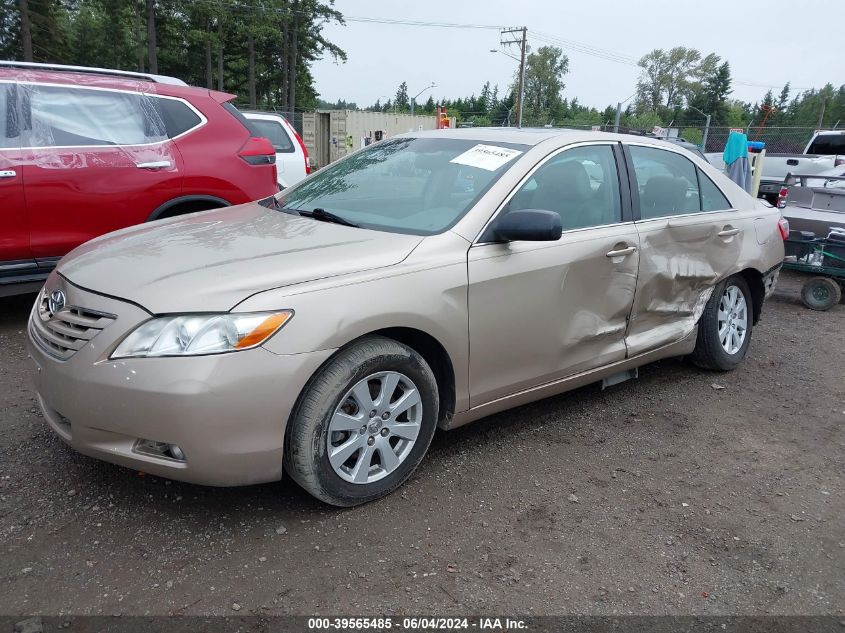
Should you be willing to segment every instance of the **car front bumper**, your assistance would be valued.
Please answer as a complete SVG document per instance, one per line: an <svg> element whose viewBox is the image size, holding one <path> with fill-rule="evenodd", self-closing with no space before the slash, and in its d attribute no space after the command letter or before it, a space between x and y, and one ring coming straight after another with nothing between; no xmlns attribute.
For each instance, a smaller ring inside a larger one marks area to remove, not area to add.
<svg viewBox="0 0 845 633"><path fill-rule="evenodd" d="M34 319L40 319L37 301L28 325L28 346L34 369L35 385L46 422L63 440L80 453L151 474L203 485L230 486L281 480L285 427L291 410L307 380L331 354L332 350L292 355L277 355L261 347L239 352L207 356L108 360L108 356L126 333L151 316L138 306L80 289L53 274L46 284L50 291L59 285L66 295L68 304L116 316L113 321L65 361L55 357L34 334ZM142 440L177 445L185 455L183 460L140 452Z"/></svg>

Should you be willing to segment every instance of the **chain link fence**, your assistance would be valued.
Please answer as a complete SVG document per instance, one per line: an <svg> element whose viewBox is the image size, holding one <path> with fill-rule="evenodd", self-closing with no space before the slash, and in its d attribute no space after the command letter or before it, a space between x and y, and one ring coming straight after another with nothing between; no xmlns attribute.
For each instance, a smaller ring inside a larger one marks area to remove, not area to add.
<svg viewBox="0 0 845 633"><path fill-rule="evenodd" d="M807 127L764 127L751 125L743 128L750 141L763 141L768 153L802 153L815 132L815 128ZM701 121L685 123L674 122L665 128L671 136L677 136L702 148L703 152L722 152L732 129L740 129L727 126L712 126L708 129ZM523 122L523 127L539 127L614 132L615 128L611 122L600 125L562 122L550 123L530 120L526 118ZM251 108L247 105L239 104L239 109L273 113L285 117L294 127L298 133L302 136L303 111L291 111L279 108L263 107ZM655 130L620 125L618 132L641 135L652 135ZM498 127L516 126L515 116L513 112L509 118L490 119L490 125ZM706 133L706 148L704 145Z"/></svg>
<svg viewBox="0 0 845 633"><path fill-rule="evenodd" d="M741 128L748 136L749 141L764 141L767 153L786 153L795 154L802 153L817 130L811 127L764 127L751 125ZM664 129L671 136L676 136L701 147L703 152L722 152L732 129L741 129L725 126L712 126L708 128L699 122L692 124L674 124ZM615 131L615 126L611 124L598 125L561 123L541 126L555 128L585 130L595 130L611 132ZM652 135L655 129L634 128L620 124L619 133L642 135ZM524 123L525 127L530 127L530 123Z"/></svg>
<svg viewBox="0 0 845 633"><path fill-rule="evenodd" d="M303 119L304 112L299 110L293 111L274 107L260 106L253 108L247 104L235 102L237 107L241 112L260 112L270 114L275 114L284 117L287 121L293 125L298 134L302 135Z"/></svg>

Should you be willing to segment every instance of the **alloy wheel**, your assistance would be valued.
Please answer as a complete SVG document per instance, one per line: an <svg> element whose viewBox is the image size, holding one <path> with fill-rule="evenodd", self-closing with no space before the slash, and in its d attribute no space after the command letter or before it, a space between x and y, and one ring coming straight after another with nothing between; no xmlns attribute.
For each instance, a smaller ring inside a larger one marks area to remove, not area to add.
<svg viewBox="0 0 845 633"><path fill-rule="evenodd" d="M720 342L724 350L731 355L738 353L742 347L747 335L748 321L747 303L743 292L736 285L729 285L725 290L721 298L718 311L718 333Z"/></svg>
<svg viewBox="0 0 845 633"><path fill-rule="evenodd" d="M423 408L420 394L415 384L405 375L399 372L387 371L372 374L356 383L344 396L335 410L330 421L327 437L328 459L335 473L343 479L354 484L369 484L388 476L405 460L413 448L420 430L423 417Z"/></svg>

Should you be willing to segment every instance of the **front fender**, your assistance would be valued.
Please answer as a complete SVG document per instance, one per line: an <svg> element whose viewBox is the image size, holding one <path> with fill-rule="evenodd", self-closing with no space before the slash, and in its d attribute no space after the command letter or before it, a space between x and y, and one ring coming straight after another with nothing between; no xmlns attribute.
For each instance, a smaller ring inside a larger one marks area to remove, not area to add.
<svg viewBox="0 0 845 633"><path fill-rule="evenodd" d="M435 338L448 353L455 373L456 412L468 408L468 332L466 242L455 234L447 238L425 241L409 260L392 267L365 272L343 281L328 279L263 292L246 299L233 310L238 312L292 309L296 314L285 327L263 346L275 354L298 354L339 348L360 337L378 330L401 327L418 330ZM444 240L453 248L442 248Z"/></svg>

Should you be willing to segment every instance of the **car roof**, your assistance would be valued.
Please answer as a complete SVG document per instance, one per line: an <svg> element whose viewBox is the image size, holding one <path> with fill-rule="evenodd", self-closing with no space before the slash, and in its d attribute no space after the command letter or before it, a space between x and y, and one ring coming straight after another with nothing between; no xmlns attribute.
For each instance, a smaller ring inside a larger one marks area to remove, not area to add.
<svg viewBox="0 0 845 633"><path fill-rule="evenodd" d="M167 96L188 97L195 95L207 96L215 92L204 88L189 86L180 80L157 75L151 75L82 67L34 64L28 65L21 62L0 62L0 80L70 85L82 87L126 90ZM236 95L227 95L216 100L223 102L232 99ZM174 81L157 81L161 78L171 79Z"/></svg>
<svg viewBox="0 0 845 633"><path fill-rule="evenodd" d="M533 146L552 139L559 141L559 145L593 141L615 141L648 145L658 148L676 149L679 143L666 143L660 139L640 135L622 134L609 132L560 128L524 128L502 127L476 127L417 131L397 136L431 138L441 137L492 143L499 142L520 144Z"/></svg>
<svg viewBox="0 0 845 633"><path fill-rule="evenodd" d="M175 77L158 74L91 67L71 65L27 62L0 60L0 67L29 69L32 70L46 70L66 72L67 71L89 74L96 74L113 76L138 78L157 83L186 86L186 82Z"/></svg>

